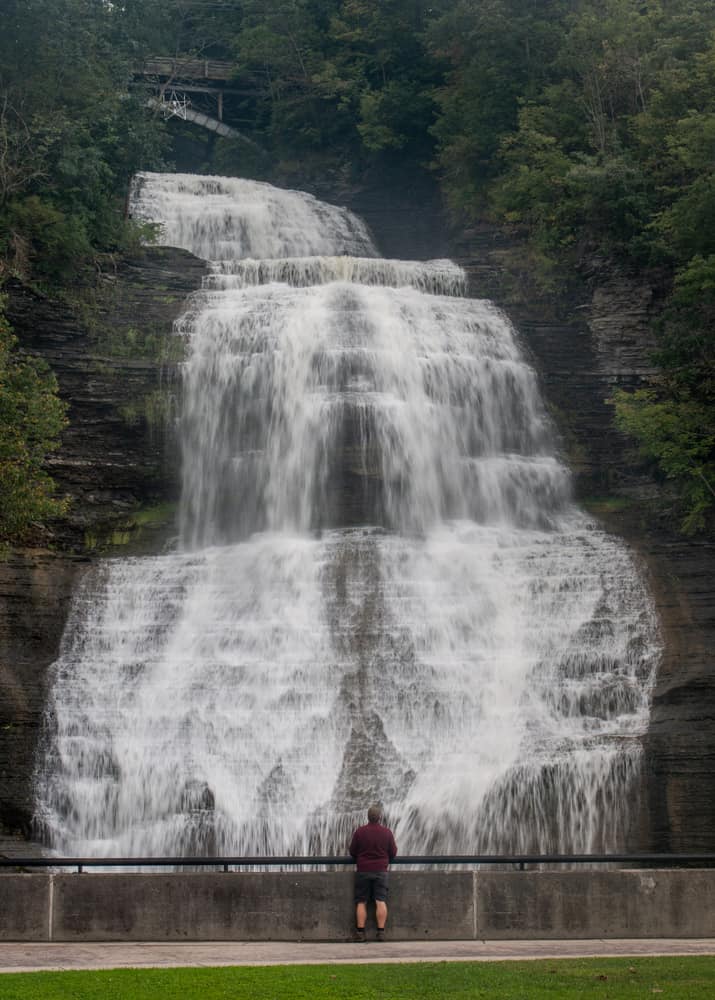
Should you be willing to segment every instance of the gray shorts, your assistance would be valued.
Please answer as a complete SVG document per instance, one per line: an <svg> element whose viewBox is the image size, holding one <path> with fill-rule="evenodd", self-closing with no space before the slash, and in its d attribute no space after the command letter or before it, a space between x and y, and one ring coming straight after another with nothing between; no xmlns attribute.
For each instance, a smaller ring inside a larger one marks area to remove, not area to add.
<svg viewBox="0 0 715 1000"><path fill-rule="evenodd" d="M355 904L376 901L386 902L388 894L388 871L379 872L355 872L354 899Z"/></svg>

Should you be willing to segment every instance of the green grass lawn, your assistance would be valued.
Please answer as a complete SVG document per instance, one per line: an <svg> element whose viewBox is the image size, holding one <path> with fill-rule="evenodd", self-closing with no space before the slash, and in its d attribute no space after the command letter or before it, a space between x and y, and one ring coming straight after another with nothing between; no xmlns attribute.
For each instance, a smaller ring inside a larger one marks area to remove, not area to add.
<svg viewBox="0 0 715 1000"><path fill-rule="evenodd" d="M0 975L0 999L11 1000L144 1000L163 998L170 1000L279 1000L286 997L295 1000L390 1000L404 997L438 999L489 997L493 1000L519 1000L571 998L655 998L688 1000L715 999L715 956L621 959L591 959L554 961L287 966L56 972Z"/></svg>

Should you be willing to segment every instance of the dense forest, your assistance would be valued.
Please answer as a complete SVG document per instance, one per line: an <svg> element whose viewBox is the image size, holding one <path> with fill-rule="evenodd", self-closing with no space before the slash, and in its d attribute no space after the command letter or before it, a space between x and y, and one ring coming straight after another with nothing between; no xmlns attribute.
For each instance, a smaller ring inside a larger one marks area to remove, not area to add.
<svg viewBox="0 0 715 1000"><path fill-rule="evenodd" d="M134 80L134 69L150 55L191 55L232 61L237 68L226 118L263 152L234 138L212 142L204 168L266 178L329 173L350 183L387 165L432 173L456 226L485 218L518 232L528 243L533 272L544 287L557 287L563 273L592 274L606 263L629 272L647 272L660 288L664 303L658 326L657 376L647 390L614 394L614 419L653 464L655 473L677 486L679 527L689 533L711 529L715 504L715 395L713 345L715 314L715 6L708 0L274 0L0 0L0 283L18 280L54 297L91 280L109 258L129 251L143 236L124 215L128 183L138 169L172 168L175 160L177 129L163 121ZM65 422L53 377L40 363L21 354L3 317L0 303L0 542L25 539L38 521L62 513L42 464Z"/></svg>

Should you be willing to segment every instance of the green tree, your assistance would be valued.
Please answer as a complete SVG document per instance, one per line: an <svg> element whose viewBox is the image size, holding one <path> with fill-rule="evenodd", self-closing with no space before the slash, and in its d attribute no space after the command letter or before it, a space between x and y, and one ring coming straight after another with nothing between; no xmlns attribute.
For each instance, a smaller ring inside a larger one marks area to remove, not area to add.
<svg viewBox="0 0 715 1000"><path fill-rule="evenodd" d="M23 355L18 351L17 342L3 314L0 299L0 544L27 541L48 518L60 516L66 510L66 502L53 496L55 484L43 468L48 454L58 447L60 433L66 424L65 405L58 397L56 379L41 360Z"/></svg>
<svg viewBox="0 0 715 1000"><path fill-rule="evenodd" d="M520 0L484 0L476 4L468 0L459 0L452 4L445 4L440 16L427 29L427 40L432 54L447 64L446 78L435 94L439 112L432 131L438 142L435 163L450 205L456 214L473 217L485 211L489 183L499 172L497 154L503 139L516 128L520 105L534 99L552 78L553 63L558 49L564 16L569 7L565 0L547 0L537 5Z"/></svg>
<svg viewBox="0 0 715 1000"><path fill-rule="evenodd" d="M152 121L139 96L128 92L133 63L142 45L129 39L125 31L126 7L95 0L7 0L3 12L3 30L0 34L0 250L15 270L46 283L65 283L96 254L117 249L126 241L129 227L124 217L124 202L130 177L137 169L159 164L165 144L164 127Z"/></svg>
<svg viewBox="0 0 715 1000"><path fill-rule="evenodd" d="M246 1L233 43L236 62L252 71L260 89L256 123L279 156L307 155L354 167L385 151L401 150L401 155L418 159L430 155L432 140L429 131L435 112L433 92L441 70L427 50L423 36L426 25L435 12L424 0L280 0L270 5Z"/></svg>
<svg viewBox="0 0 715 1000"><path fill-rule="evenodd" d="M638 440L640 452L644 457L655 460L667 478L673 480L679 488L683 510L681 528L686 533L691 534L706 527L708 515L715 505L715 426L712 407L691 398L660 398L654 390L640 390L633 393L617 392L614 397L617 427Z"/></svg>
<svg viewBox="0 0 715 1000"><path fill-rule="evenodd" d="M430 130L436 115L435 88L442 78L442 61L428 51L425 35L440 10L440 5L419 0L382 0L343 0L331 22L334 63L340 76L347 84L345 90L351 94L353 113L357 119L357 130L365 148L373 153L385 150L403 150L418 158L431 155L432 144Z"/></svg>
<svg viewBox="0 0 715 1000"><path fill-rule="evenodd" d="M433 130L438 142L435 164L455 216L479 217L488 214L528 235L544 286L578 266L589 273L598 259L628 270L658 268L655 278L665 298L656 361L660 368L652 387L636 395L615 395L616 420L681 493L684 527L690 531L705 527L712 499L713 357L715 244L715 8L709 0L659 0L645 5L637 0L583 0L535 5L523 0L461 0L448 6L427 32L431 48L448 61L449 70L437 96L440 112Z"/></svg>

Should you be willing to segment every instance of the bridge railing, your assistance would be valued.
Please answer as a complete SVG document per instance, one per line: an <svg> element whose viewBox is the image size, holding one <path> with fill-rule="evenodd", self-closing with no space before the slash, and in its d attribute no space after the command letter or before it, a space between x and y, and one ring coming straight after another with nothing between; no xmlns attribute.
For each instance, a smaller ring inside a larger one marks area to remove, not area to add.
<svg viewBox="0 0 715 1000"><path fill-rule="evenodd" d="M347 856L289 856L248 857L238 856L86 858L74 857L0 857L0 868L28 869L76 868L78 873L90 868L218 868L226 872L238 868L286 868L326 866L337 867L354 865L354 860ZM610 864L623 866L642 865L649 867L670 868L689 866L709 867L715 864L715 853L623 853L625 854L551 855L405 855L394 859L392 866L511 866L524 872L528 866L553 865L561 866Z"/></svg>
<svg viewBox="0 0 715 1000"><path fill-rule="evenodd" d="M164 76L192 80L201 79L222 81L229 80L236 73L236 64L231 62L215 60L204 60L193 58L154 57L146 60L142 65L136 68L135 74L143 76Z"/></svg>

